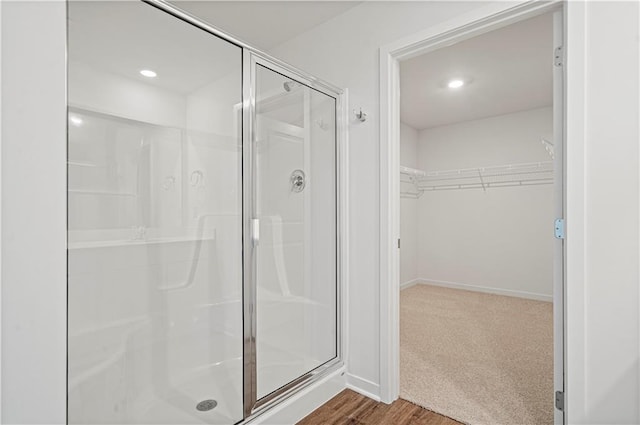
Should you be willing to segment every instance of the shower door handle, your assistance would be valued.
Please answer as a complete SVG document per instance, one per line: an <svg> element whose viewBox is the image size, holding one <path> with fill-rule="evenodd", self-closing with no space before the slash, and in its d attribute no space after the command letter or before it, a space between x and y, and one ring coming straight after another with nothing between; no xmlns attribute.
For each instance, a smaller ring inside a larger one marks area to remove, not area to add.
<svg viewBox="0 0 640 425"><path fill-rule="evenodd" d="M258 245L260 237L260 223L259 219L252 219L251 222L251 229L252 241L254 246Z"/></svg>

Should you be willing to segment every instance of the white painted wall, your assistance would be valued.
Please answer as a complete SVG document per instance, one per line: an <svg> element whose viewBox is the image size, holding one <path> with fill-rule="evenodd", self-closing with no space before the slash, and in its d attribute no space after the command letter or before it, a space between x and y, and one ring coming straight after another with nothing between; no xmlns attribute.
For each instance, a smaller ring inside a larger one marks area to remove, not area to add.
<svg viewBox="0 0 640 425"><path fill-rule="evenodd" d="M568 51L567 181L568 188L567 211L567 359L569 422L585 424L614 423L640 424L640 312L639 273L640 263L639 234L640 200L639 173L640 107L639 52L640 2L568 2ZM617 59L614 67L606 63L613 53Z"/></svg>
<svg viewBox="0 0 640 425"><path fill-rule="evenodd" d="M638 2L574 2L568 2L567 229L567 358L568 421L573 424L640 423L639 353L640 335L638 327L640 304L638 289L639 175L638 29L640 25ZM2 420L6 423L65 423L65 327L66 283L64 266L65 148L64 40L65 30L64 2L2 2L2 339ZM350 310L350 370L359 386L377 392L378 374L378 286L377 265L378 242L377 195L378 191L377 46L443 22L488 3L405 3L391 6L383 3L365 3L275 50L277 56L350 90L353 106L362 105L370 118L365 124L353 123L350 130L352 184ZM33 399L39 400L38 409L33 409ZM612 50L617 61L612 66Z"/></svg>
<svg viewBox="0 0 640 425"><path fill-rule="evenodd" d="M426 191L419 200L418 225L415 231L419 236L418 274L421 281L551 301L553 288L553 184L546 185L476 189ZM548 161L552 160L542 144L540 139L552 140L553 112L551 107L537 109L427 129L419 132L418 157L419 168L430 172L436 171Z"/></svg>
<svg viewBox="0 0 640 425"><path fill-rule="evenodd" d="M13 245L10 257L3 248L3 264L14 264L13 268L3 267L3 281L12 280L15 284L3 286L3 338L11 344L3 344L2 369L12 371L3 375L3 397L3 415L10 422L64 422L65 376L65 350L66 280L64 267L65 197L65 113L64 42L66 34L65 5L60 1L45 3L32 2L10 3L12 11L3 10L3 89L10 86L11 92L3 90L3 118L12 117L14 126L12 132L3 125L3 228L18 232L23 245ZM351 369L360 387L366 387L375 396L378 391L378 275L375 265L378 259L378 178L377 76L378 47L382 44L443 21L483 5L475 2L427 3L404 3L396 4L371 2L357 7L282 47L280 56L341 86L352 88L352 106L362 106L369 115L367 123L353 123L350 136L351 176L350 192L359 194L351 202L352 269L350 290L352 294L349 319L352 338L350 350ZM24 265L33 255L44 260L37 268ZM46 174L46 178L25 186L24 179ZM36 410L31 408L34 397L47 403ZM24 211L48 211L49 215L32 217ZM11 234L3 231L3 245L12 242ZM43 305L34 304L33 293L42 295ZM15 329L17 322L31 323L20 332ZM33 153L23 149L25 140L33 144ZM4 134L13 134L15 142L8 141ZM34 305L41 314L33 315ZM307 50L307 42L316 47ZM11 295L11 304L7 303L7 294ZM37 167L29 166L37 159ZM35 239L41 242L34 248Z"/></svg>
<svg viewBox="0 0 640 425"><path fill-rule="evenodd" d="M419 226L418 213L418 199L410 198L401 198L400 207L400 237L401 241L400 262L400 286L408 285L414 282L419 278L418 267L419 256L418 249L418 230ZM400 164L412 168L419 168L418 157L418 131L405 123L401 123L400 130ZM401 189L411 191L415 191L414 185L410 183L401 183Z"/></svg>
<svg viewBox="0 0 640 425"><path fill-rule="evenodd" d="M639 2L576 2L567 2L568 105L567 126L567 274L567 402L569 423L640 423L640 378L638 369L640 338L638 324L640 305L638 290L638 206L639 202L638 181L638 50ZM379 381L378 276L375 265L378 251L378 175L377 64L378 46L445 22L450 18L460 23L466 10L476 20L492 12L471 12L476 7L488 7L491 3L417 3L392 5L372 2L357 7L273 50L282 59L350 90L351 109L362 105L370 120L363 124L352 123L350 130L351 184L351 273L349 287L351 298L349 318L350 348L348 362L351 382L370 392L375 392ZM624 232L611 232L612 221ZM617 58L615 66L611 64L612 53ZM614 86L613 80L629 83ZM505 9L515 3L502 3Z"/></svg>
<svg viewBox="0 0 640 425"><path fill-rule="evenodd" d="M377 397L379 388L379 277L377 264L379 257L379 157L378 82L378 51L380 46L487 4L482 2L366 2L272 50L272 54L323 79L349 90L349 111L362 107L368 118L364 123L352 120L349 127L350 211L350 265L348 321L350 339L347 362L350 382Z"/></svg>
<svg viewBox="0 0 640 425"><path fill-rule="evenodd" d="M66 24L65 2L14 2L2 1L2 35L2 263L2 424L65 424L66 394L66 254L65 249L66 221L66 136L65 61Z"/></svg>
<svg viewBox="0 0 640 425"><path fill-rule="evenodd" d="M1 348L2 324L2 293L1 289L2 275L2 263L3 259L2 252L2 133L2 103L0 100L0 346ZM0 57L2 50L2 6L0 3ZM0 380L0 424L2 421L2 385ZM0 99L2 99L2 67L0 64ZM2 351L0 347L0 378L2 375Z"/></svg>

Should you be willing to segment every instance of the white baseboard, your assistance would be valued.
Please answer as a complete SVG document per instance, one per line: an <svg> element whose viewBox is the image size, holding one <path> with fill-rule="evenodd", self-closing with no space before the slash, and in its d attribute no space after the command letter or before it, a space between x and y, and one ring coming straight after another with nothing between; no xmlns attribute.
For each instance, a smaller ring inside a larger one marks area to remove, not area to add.
<svg viewBox="0 0 640 425"><path fill-rule="evenodd" d="M475 285L429 279L421 278L418 283L435 286L479 292L499 295L515 297L548 302L553 302L553 295L547 295L522 291L513 290Z"/></svg>
<svg viewBox="0 0 640 425"><path fill-rule="evenodd" d="M242 423L244 424L259 425L269 425L294 424L298 422L346 388L344 368L341 368L320 381L294 395L271 409L252 420Z"/></svg>
<svg viewBox="0 0 640 425"><path fill-rule="evenodd" d="M405 282L400 285L400 290L402 290L410 287L420 283L422 282L422 279L419 279L418 278Z"/></svg>
<svg viewBox="0 0 640 425"><path fill-rule="evenodd" d="M375 383L365 379L355 376L356 375L347 374L346 385L347 388L376 401L380 401L380 389L379 385Z"/></svg>

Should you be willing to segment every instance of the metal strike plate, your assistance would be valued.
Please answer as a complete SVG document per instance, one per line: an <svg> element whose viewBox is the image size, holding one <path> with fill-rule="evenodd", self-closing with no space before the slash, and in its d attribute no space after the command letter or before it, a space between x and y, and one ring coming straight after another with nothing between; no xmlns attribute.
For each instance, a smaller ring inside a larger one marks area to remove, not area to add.
<svg viewBox="0 0 640 425"><path fill-rule="evenodd" d="M556 391L555 394L555 406L558 410L563 411L564 411L564 406L565 402L564 397L564 392L560 391Z"/></svg>

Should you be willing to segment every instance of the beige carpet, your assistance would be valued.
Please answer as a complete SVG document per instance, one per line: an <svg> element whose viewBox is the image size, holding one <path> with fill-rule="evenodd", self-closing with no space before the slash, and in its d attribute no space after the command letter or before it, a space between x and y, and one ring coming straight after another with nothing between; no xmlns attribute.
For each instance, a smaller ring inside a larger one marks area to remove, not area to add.
<svg viewBox="0 0 640 425"><path fill-rule="evenodd" d="M465 423L477 425L553 424L553 340L552 303L423 285L417 285L401 291L401 398Z"/></svg>

